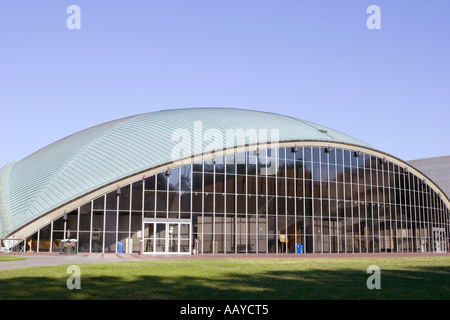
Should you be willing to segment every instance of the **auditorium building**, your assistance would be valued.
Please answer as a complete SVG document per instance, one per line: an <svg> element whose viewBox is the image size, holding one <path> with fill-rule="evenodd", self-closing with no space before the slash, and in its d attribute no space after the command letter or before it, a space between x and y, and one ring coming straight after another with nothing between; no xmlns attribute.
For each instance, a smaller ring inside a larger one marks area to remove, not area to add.
<svg viewBox="0 0 450 320"><path fill-rule="evenodd" d="M38 252L60 252L62 241L73 240L78 252L161 254L214 254L370 253L447 252L449 246L450 220L450 201L441 188L422 172L406 162L336 130L285 115L241 109L211 108L165 110L132 116L91 127L55 142L19 161L6 164L0 171L0 236L4 249Z"/></svg>

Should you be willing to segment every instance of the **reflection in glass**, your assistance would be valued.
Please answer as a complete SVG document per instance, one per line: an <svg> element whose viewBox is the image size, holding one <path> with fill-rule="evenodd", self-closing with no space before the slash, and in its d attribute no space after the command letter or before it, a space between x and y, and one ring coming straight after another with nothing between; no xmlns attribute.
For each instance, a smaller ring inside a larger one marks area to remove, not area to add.
<svg viewBox="0 0 450 320"><path fill-rule="evenodd" d="M292 147L278 149L251 151L212 158L171 169L170 176L164 171L121 187L120 196L115 190L90 201L50 223L29 237L32 250L44 252L57 251L59 241L69 236L78 239L79 252L117 252L117 241L122 241L129 252L162 253L189 253L197 246L200 253L295 253L297 244L302 244L302 253L332 253L413 252L430 252L434 250L432 228L444 228L449 235L449 211L442 199L425 182L396 164L356 150L305 146L296 148ZM447 236L443 241L449 246L449 241Z"/></svg>

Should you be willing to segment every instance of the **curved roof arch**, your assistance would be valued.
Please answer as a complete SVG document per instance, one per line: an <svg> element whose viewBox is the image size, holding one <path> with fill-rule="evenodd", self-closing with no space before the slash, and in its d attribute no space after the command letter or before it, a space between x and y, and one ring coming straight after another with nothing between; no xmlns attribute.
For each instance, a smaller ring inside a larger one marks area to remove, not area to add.
<svg viewBox="0 0 450 320"><path fill-rule="evenodd" d="M64 204L101 187L119 180L174 161L174 150L180 151L180 145L185 146L179 156L189 157L204 152L209 152L237 147L242 143L251 144L252 142L263 143L294 141L315 141L339 143L373 149L370 145L335 130L299 119L272 113L239 109L213 108L188 108L157 111L119 119L89 128L57 141L17 162L6 165L0 172L0 236L4 236L14 230ZM235 134L230 140L229 132Z"/></svg>

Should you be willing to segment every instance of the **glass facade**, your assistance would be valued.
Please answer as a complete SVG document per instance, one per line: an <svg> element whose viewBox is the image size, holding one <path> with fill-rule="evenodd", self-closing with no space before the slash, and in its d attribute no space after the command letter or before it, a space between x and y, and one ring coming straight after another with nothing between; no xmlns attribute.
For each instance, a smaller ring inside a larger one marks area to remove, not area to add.
<svg viewBox="0 0 450 320"><path fill-rule="evenodd" d="M57 252L62 239L78 239L78 252L189 253L295 253L301 248L302 253L444 252L448 250L450 226L449 211L440 195L434 192L426 182L402 167L370 154L337 148L291 146L286 148L250 151L215 157L168 170L139 180L84 204L47 225L26 240L26 251Z"/></svg>

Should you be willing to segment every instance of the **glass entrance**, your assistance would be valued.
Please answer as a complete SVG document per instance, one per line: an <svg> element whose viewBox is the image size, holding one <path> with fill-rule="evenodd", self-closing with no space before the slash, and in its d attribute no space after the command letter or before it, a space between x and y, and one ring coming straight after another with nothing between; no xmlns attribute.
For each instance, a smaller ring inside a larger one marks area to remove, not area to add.
<svg viewBox="0 0 450 320"><path fill-rule="evenodd" d="M189 254L191 245L190 240L190 236L191 224L186 222L144 222L144 226L143 253L180 253Z"/></svg>
<svg viewBox="0 0 450 320"><path fill-rule="evenodd" d="M443 228L433 228L433 238L434 248L434 252L439 253L447 252L446 243L445 233L445 229Z"/></svg>

